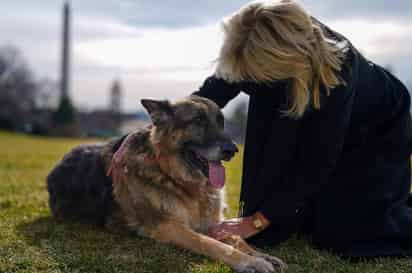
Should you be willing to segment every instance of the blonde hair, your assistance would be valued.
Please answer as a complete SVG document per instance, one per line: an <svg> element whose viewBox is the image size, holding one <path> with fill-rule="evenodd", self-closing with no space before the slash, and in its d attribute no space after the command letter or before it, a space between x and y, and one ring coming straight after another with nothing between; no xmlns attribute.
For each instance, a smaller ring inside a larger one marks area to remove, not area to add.
<svg viewBox="0 0 412 273"><path fill-rule="evenodd" d="M291 117L298 118L302 116L310 103L317 109L320 109L320 86L324 85L329 96L329 90L343 83L338 76L345 55L343 50L336 45L336 41L326 38L320 26L316 25L306 11L294 1L288 0L283 1L253 2L245 6L223 22L223 27L225 34L225 39L217 61L216 75L230 82L248 81L263 82L268 82L280 80L290 80L290 103L284 113Z"/></svg>

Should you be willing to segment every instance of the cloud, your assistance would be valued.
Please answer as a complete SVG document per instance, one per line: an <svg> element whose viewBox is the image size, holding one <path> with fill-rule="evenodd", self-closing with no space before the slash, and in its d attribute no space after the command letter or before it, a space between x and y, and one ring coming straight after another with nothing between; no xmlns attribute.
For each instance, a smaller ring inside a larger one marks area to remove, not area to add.
<svg viewBox="0 0 412 273"><path fill-rule="evenodd" d="M412 42L412 36L410 32L412 28L412 18L401 22L387 20L378 21L361 19L329 21L328 25L348 38L356 48L357 48L368 58L381 65L391 65L395 70L398 77L405 81L412 81L412 76L410 73L410 64L407 66L405 60L410 60L412 57L412 49L410 45Z"/></svg>
<svg viewBox="0 0 412 273"><path fill-rule="evenodd" d="M216 57L220 46L221 36L220 26L217 24L200 27L177 29L151 28L135 28L132 36L126 34L122 37L104 37L100 39L79 41L74 48L74 55L77 61L77 72L75 78L74 88L87 89L81 95L74 98L79 102L92 101L94 105L103 106L107 104L108 87L112 79L120 77L125 88L125 96L124 107L129 110L136 109L139 98L143 97L166 98L176 98L185 96L196 90L202 81L213 72L213 61Z"/></svg>
<svg viewBox="0 0 412 273"><path fill-rule="evenodd" d="M151 28L135 29L135 36L125 35L121 37L102 38L91 41L79 41L75 46L75 53L81 58L88 59L88 61L97 65L116 67L123 69L128 69L143 73L167 73L171 71L176 71L180 72L206 69L212 67L212 61L217 58L222 38L219 25L209 25L211 26L196 27L172 30L157 28Z"/></svg>
<svg viewBox="0 0 412 273"><path fill-rule="evenodd" d="M74 26L73 27L72 94L77 104L89 107L102 107L108 104L108 89L113 79L120 78L123 84L125 95L124 105L127 110L135 109L140 97L175 98L184 96L195 90L213 70L212 62L217 56L221 41L219 20L249 1L231 0L194 1L182 0L177 1L117 0L72 0ZM411 57L412 30L411 2L402 0L389 2L381 0L373 1L339 1L301 0L304 5L316 16L336 30L347 36L367 57L381 64L392 64L395 70L404 82L411 79L409 61ZM0 16L0 31L4 43L14 44L19 47L26 56L37 75L59 79L59 67L61 24L61 9L62 1L49 0L35 1L15 0L4 3Z"/></svg>
<svg viewBox="0 0 412 273"><path fill-rule="evenodd" d="M378 56L380 57L385 56L389 57L411 55L412 51L408 44L408 42L412 37L409 30L412 29L412 20L401 23L393 21L378 21L357 19L355 20L341 20L331 21L328 25L345 35L351 40L354 45L358 47L369 56Z"/></svg>
<svg viewBox="0 0 412 273"><path fill-rule="evenodd" d="M132 0L116 0L106 1L90 0L86 1L80 0L74 0L72 5L85 13L92 14L97 14L96 9L97 5L99 8L98 14L115 17L122 22L130 25L139 26L158 27L177 28L214 23L224 16L231 13L239 7L249 1L235 0L228 0L224 1L216 0L201 1L183 0L176 1L172 0L155 1L147 0L134 1Z"/></svg>
<svg viewBox="0 0 412 273"><path fill-rule="evenodd" d="M166 0L162 1L142 0L138 1L132 0L112 0L106 1L90 0L86 1L82 0L73 0L73 6L84 13L90 15L96 14L115 17L122 22L130 25L141 26L176 28L209 24L220 21L222 17L229 15L250 1L240 0L228 0L224 1L218 0L199 1L185 0ZM407 19L412 17L412 1L408 0L398 0L394 1L380 0L350 0L346 1L338 0L320 1L322 0L301 0L300 2L316 16L332 20L354 18L370 18L376 20L386 19L397 20Z"/></svg>
<svg viewBox="0 0 412 273"><path fill-rule="evenodd" d="M161 1L143 0L136 1L134 0L71 0L71 2L75 15L90 17L111 18L127 25L137 26L177 28L183 27L204 25L214 23L223 17L232 13L242 6L251 1L239 0L228 0L224 1L218 0L199 1L185 0L165 0ZM346 18L369 18L377 20L385 19L398 20L406 19L412 17L412 1L408 0L398 0L394 1L380 0L349 0L345 1L339 0L330 0L326 1L316 0L300 0L301 3L316 16L332 20L336 20ZM20 19L25 13L37 14L46 11L59 11L63 1L49 0L35 1L15 0L3 5L5 10L17 11L8 13L9 14L19 14Z"/></svg>
<svg viewBox="0 0 412 273"><path fill-rule="evenodd" d="M222 39L219 24L181 29L147 28L135 28L135 37L124 36L109 39L103 38L92 41L80 42L75 47L77 55L83 59L87 59L89 64L114 68L132 73L158 76L162 77L171 73L175 79L190 79L187 74L191 72L211 70L212 62L217 56ZM412 27L412 20L403 22L363 20L359 19L347 20L342 19L328 22L329 26L347 36L352 42L357 47L366 55L376 61L389 63L395 58L412 56L412 50L409 46L412 36L409 31ZM178 73L183 77L175 77ZM375 29L380 31L369 31Z"/></svg>
<svg viewBox="0 0 412 273"><path fill-rule="evenodd" d="M318 16L332 20L343 19L352 19L357 18L377 20L394 20L399 21L404 19L408 19L412 17L412 1L408 0L398 0L394 1L380 0L376 0L372 1L368 0L353 0L349 1L335 0L322 1L318 0L301 0L302 4L316 16Z"/></svg>
<svg viewBox="0 0 412 273"><path fill-rule="evenodd" d="M92 0L72 0L73 7L85 14L90 15L102 15L114 17L126 24L136 26L142 26L176 28L202 25L214 23L221 20L221 18L232 13L242 6L251 1L239 0L228 0L224 1L218 0L199 1L185 0L176 1L172 0L154 1L150 0L110 0L106 1ZM346 0L348 1L336 0L323 1L319 0L301 0L300 2L315 15L324 18L331 20L354 18L371 18L377 20L385 19L398 20L412 18L412 1L408 0L398 0L394 1L380 0Z"/></svg>

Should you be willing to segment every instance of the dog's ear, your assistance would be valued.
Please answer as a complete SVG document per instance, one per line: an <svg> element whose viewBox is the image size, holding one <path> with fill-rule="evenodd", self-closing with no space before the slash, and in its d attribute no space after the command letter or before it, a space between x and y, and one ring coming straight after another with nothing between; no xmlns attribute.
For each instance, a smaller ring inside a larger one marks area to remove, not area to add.
<svg viewBox="0 0 412 273"><path fill-rule="evenodd" d="M141 103L148 112L151 118L154 125L158 125L164 123L170 122L172 118L173 114L173 110L171 105L169 101L165 100L159 100L143 99L142 98Z"/></svg>

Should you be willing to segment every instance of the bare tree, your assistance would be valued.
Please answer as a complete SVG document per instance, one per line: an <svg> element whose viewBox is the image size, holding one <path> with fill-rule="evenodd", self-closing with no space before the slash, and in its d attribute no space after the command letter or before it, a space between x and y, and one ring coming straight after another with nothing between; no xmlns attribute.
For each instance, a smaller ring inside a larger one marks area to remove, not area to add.
<svg viewBox="0 0 412 273"><path fill-rule="evenodd" d="M17 48L9 46L0 47L0 127L13 127L15 128L24 126L25 119L29 116L35 105L36 92L37 90L35 81L31 71L28 67L25 60Z"/></svg>

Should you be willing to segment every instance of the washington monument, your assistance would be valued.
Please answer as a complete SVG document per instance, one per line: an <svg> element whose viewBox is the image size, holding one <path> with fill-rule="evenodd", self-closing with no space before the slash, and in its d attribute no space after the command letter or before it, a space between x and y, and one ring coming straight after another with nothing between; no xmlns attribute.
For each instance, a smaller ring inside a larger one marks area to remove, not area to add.
<svg viewBox="0 0 412 273"><path fill-rule="evenodd" d="M70 7L69 2L65 2L63 9L63 18L62 45L61 68L61 99L69 99L70 81L70 41L71 43L70 36Z"/></svg>
<svg viewBox="0 0 412 273"><path fill-rule="evenodd" d="M64 3L63 12L63 17L62 40L61 65L60 92L60 102L58 108L57 108L53 118L56 124L55 126L64 128L66 126L72 125L75 120L75 109L71 102L70 97L70 32L70 6L68 1ZM70 130L63 130L57 134L66 135L73 134L73 129L71 128Z"/></svg>

